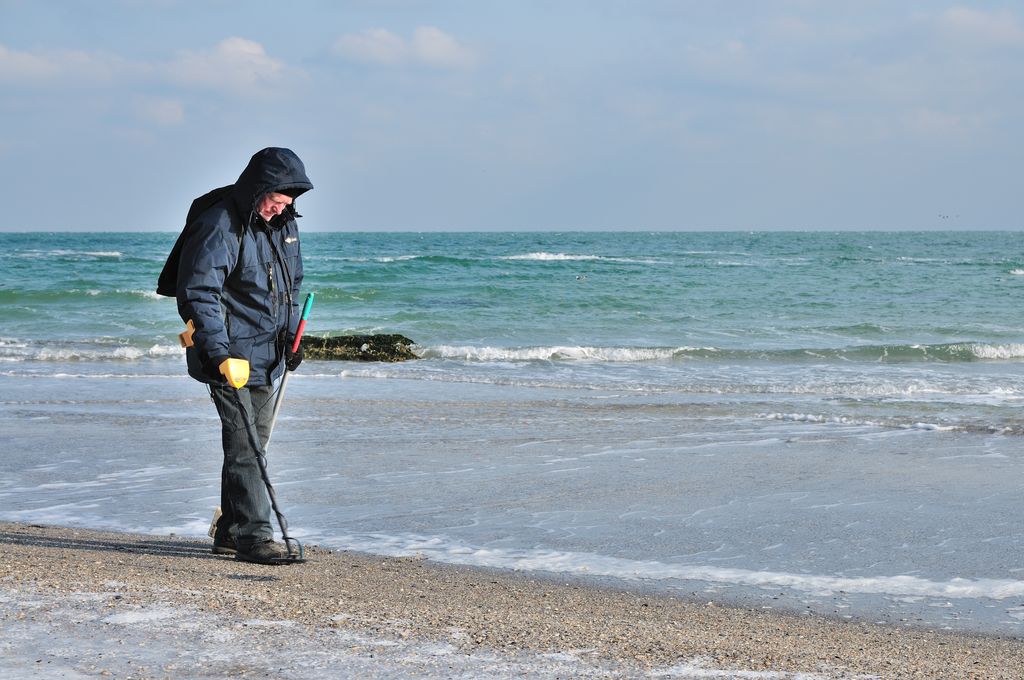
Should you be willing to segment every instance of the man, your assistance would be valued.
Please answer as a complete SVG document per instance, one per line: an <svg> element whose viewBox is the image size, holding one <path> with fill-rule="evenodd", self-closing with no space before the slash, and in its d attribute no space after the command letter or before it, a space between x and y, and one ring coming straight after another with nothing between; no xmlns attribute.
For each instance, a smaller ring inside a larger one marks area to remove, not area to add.
<svg viewBox="0 0 1024 680"><path fill-rule="evenodd" d="M301 160L288 148L266 148L254 154L234 185L218 191L219 199L188 222L182 238L176 292L179 313L189 329L183 334L189 375L207 385L221 420L224 457L221 484L221 515L215 527L213 553L235 555L236 559L263 564L276 564L287 557L287 548L273 539L270 501L257 459L269 438L277 387L285 369L295 370L302 358L301 349L293 354L290 349L300 318L299 290L303 274L294 200L312 188Z"/></svg>

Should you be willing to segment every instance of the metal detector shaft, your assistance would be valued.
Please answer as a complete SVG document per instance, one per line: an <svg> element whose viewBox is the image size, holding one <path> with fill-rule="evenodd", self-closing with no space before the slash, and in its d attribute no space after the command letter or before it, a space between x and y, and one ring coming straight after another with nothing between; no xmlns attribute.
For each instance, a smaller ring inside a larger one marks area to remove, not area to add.
<svg viewBox="0 0 1024 680"><path fill-rule="evenodd" d="M277 503L276 494L271 483L267 469L266 453L282 404L290 372L286 367L275 402L266 442L256 449L258 466L268 494L272 509L276 516L288 554L290 559L304 560L303 548L300 542L289 535L287 522ZM291 349L293 353L298 351L307 320L309 315L314 297L313 293L308 293L304 304L294 340ZM255 444L260 444L259 439L249 426L249 435ZM297 547L297 552L293 552L292 547L293 542Z"/></svg>
<svg viewBox="0 0 1024 680"><path fill-rule="evenodd" d="M265 448L269 446L270 440L281 408L288 379L289 371L286 370L281 382L273 409L271 423L266 442Z"/></svg>
<svg viewBox="0 0 1024 680"><path fill-rule="evenodd" d="M245 420L247 432L252 447L255 452L259 470L267 492L274 513L278 522L288 555L288 561L304 561L304 551L300 542L289 535L287 522L277 503L276 494L271 483L267 469L266 456L266 447L261 443L252 421L241 398L236 389L235 394L236 403ZM291 544L297 545L297 550L293 552Z"/></svg>
<svg viewBox="0 0 1024 680"><path fill-rule="evenodd" d="M304 551L300 542L289 535L287 522L278 505L275 492L269 478L266 465L265 450L257 455L258 464L268 495L272 509L276 516L289 557L294 557L300 560L304 559ZM292 547L293 542L297 547L297 551L293 552Z"/></svg>
<svg viewBox="0 0 1024 680"><path fill-rule="evenodd" d="M302 310L299 323L297 327L296 334L291 349L293 353L298 351L305 328L311 309L314 297L312 292L307 294ZM269 446L270 441L282 404L290 372L286 369L282 378L273 410L269 433L268 434L266 446Z"/></svg>

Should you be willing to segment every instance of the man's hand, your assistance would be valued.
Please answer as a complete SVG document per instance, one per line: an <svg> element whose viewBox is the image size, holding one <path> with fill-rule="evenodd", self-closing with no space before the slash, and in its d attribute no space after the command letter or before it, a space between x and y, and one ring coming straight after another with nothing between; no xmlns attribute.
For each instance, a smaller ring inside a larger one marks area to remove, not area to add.
<svg viewBox="0 0 1024 680"><path fill-rule="evenodd" d="M303 360L304 351L300 342L297 352L291 352L291 344L286 349L286 355L285 360L286 366L289 371L295 371Z"/></svg>

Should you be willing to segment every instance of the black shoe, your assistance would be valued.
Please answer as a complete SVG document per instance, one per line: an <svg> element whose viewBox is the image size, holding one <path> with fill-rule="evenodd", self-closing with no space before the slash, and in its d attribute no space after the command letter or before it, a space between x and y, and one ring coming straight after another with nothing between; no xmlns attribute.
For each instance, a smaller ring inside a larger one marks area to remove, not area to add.
<svg viewBox="0 0 1024 680"><path fill-rule="evenodd" d="M283 545L272 540L268 540L254 544L249 548L245 550L237 549L235 555L237 560L261 564L281 564L287 562L289 557L288 551Z"/></svg>
<svg viewBox="0 0 1024 680"><path fill-rule="evenodd" d="M219 537L214 536L214 543L211 552L218 555L234 555L238 551L234 540L231 536Z"/></svg>

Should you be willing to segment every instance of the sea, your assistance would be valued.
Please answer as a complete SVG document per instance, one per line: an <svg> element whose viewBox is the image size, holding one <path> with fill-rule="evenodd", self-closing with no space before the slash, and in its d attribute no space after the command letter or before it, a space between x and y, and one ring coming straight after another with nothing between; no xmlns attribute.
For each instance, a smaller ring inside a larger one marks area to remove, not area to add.
<svg viewBox="0 0 1024 680"><path fill-rule="evenodd" d="M419 359L398 363L307 360L290 376L268 452L270 475L293 536L308 545L511 571L562 581L847 620L1021 637L1024 626L1024 232L628 232L406 233L303 233L304 291L316 294L306 330L311 335L398 333L411 339ZM176 233L0 233L0 520L203 537L219 499L220 423L205 387L186 376L176 303L155 293L156 280Z"/></svg>

